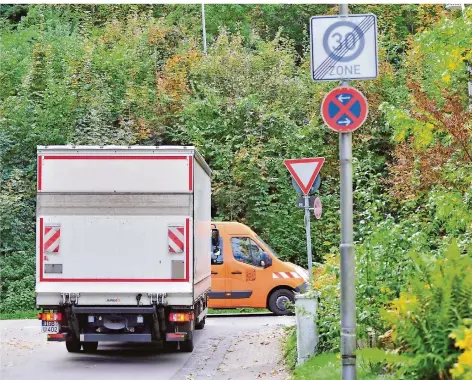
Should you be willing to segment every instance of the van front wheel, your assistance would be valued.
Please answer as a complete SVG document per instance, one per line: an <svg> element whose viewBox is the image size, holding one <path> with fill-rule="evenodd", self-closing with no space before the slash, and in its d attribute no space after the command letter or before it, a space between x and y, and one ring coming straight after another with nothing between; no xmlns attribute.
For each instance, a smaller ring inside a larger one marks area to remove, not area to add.
<svg viewBox="0 0 472 380"><path fill-rule="evenodd" d="M292 310L291 306L294 302L294 293L287 289L279 289L272 293L269 299L268 305L270 311L279 316L288 315L292 314Z"/></svg>

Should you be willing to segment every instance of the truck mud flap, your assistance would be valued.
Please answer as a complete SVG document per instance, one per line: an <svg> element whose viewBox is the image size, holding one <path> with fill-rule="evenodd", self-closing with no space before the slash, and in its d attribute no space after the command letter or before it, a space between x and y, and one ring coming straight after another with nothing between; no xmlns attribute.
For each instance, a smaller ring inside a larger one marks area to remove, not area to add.
<svg viewBox="0 0 472 380"><path fill-rule="evenodd" d="M80 334L80 341L83 342L152 342L152 338L151 334L105 334L99 333L101 334Z"/></svg>

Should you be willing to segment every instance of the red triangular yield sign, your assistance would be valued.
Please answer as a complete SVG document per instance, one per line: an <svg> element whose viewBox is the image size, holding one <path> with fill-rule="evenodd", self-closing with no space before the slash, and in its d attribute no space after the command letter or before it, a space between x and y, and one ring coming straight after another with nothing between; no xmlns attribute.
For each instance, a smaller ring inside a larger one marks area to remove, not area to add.
<svg viewBox="0 0 472 380"><path fill-rule="evenodd" d="M297 183L305 195L309 195L308 194L311 188L324 163L325 159L326 158L321 157L317 158L289 159L283 161L285 165Z"/></svg>

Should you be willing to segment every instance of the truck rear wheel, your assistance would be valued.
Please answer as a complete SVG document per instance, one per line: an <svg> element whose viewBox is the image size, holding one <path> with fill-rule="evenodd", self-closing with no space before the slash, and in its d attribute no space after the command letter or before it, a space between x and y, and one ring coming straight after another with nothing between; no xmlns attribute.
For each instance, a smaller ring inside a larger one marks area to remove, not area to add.
<svg viewBox="0 0 472 380"><path fill-rule="evenodd" d="M183 352L193 352L194 346L194 342L193 337L192 335L191 339L181 342L180 343L180 351Z"/></svg>
<svg viewBox="0 0 472 380"><path fill-rule="evenodd" d="M279 289L272 293L269 299L268 305L270 311L279 316L288 315L292 314L292 310L290 309L289 305L294 303L294 293L287 289Z"/></svg>
<svg viewBox="0 0 472 380"><path fill-rule="evenodd" d="M87 353L93 353L97 351L98 347L98 342L84 342L82 343L83 349L83 351Z"/></svg>
<svg viewBox="0 0 472 380"><path fill-rule="evenodd" d="M69 340L71 341L66 341L66 347L68 352L72 353L76 353L80 352L81 348L81 342L78 340Z"/></svg>
<svg viewBox="0 0 472 380"><path fill-rule="evenodd" d="M172 341L165 341L163 344L163 349L164 351L169 353L176 352L178 347L178 342Z"/></svg>
<svg viewBox="0 0 472 380"><path fill-rule="evenodd" d="M206 320L206 317L204 317L201 321L196 323L195 325L195 329L198 330L202 330L204 328Z"/></svg>

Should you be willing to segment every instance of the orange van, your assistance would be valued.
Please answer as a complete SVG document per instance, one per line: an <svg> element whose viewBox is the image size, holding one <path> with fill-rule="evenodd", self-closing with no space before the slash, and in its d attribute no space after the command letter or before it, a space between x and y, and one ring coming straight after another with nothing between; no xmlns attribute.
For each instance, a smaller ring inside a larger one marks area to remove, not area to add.
<svg viewBox="0 0 472 380"><path fill-rule="evenodd" d="M269 246L253 231L246 225L235 222L214 222L212 234L211 271L211 287L209 308L239 308L243 307L262 308L267 308L277 315L286 315L291 312L286 306L287 302L293 302L295 292L302 292L307 288L308 271L296 265L280 260Z"/></svg>

